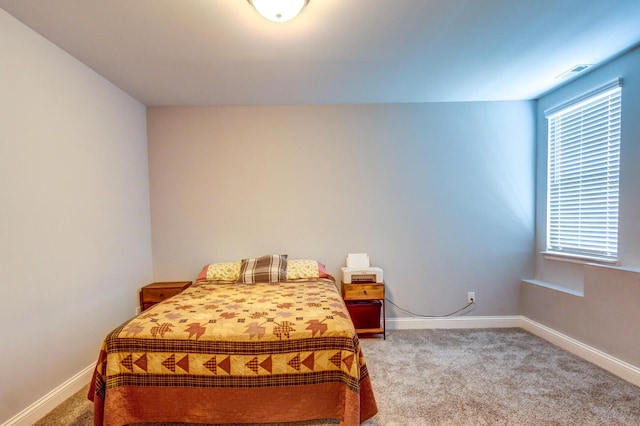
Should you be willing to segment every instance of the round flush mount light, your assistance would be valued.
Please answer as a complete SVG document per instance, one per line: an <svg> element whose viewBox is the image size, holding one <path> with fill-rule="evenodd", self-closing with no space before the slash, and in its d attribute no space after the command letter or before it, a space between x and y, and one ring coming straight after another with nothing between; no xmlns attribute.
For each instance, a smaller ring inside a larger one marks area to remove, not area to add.
<svg viewBox="0 0 640 426"><path fill-rule="evenodd" d="M275 22L284 22L292 19L296 17L310 0L248 0L249 3L265 18Z"/></svg>

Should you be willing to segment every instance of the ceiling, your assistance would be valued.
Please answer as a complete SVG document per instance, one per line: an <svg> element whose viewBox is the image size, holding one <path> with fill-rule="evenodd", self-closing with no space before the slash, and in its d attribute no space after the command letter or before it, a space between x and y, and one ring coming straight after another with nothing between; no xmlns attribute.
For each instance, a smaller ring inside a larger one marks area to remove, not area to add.
<svg viewBox="0 0 640 426"><path fill-rule="evenodd" d="M263 18L244 0L0 0L0 7L146 105L222 105L384 103L534 99L567 81L555 78L578 63L598 65L640 44L640 0L312 0L297 18L285 23L274 23Z"/></svg>

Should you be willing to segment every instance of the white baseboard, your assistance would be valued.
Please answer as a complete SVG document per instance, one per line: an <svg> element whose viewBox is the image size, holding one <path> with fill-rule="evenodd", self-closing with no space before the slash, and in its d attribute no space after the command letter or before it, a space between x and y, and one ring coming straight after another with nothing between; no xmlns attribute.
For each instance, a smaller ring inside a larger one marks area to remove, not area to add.
<svg viewBox="0 0 640 426"><path fill-rule="evenodd" d="M522 315L520 327L562 348L614 374L635 385L640 387L640 368L639 368L579 341L573 338L523 316Z"/></svg>
<svg viewBox="0 0 640 426"><path fill-rule="evenodd" d="M386 323L386 328L390 330L417 329L453 329L476 328L500 328L521 327L521 316L465 316L461 317L427 318L416 317L394 318L387 318Z"/></svg>
<svg viewBox="0 0 640 426"><path fill-rule="evenodd" d="M2 426L27 426L32 425L43 417L55 408L65 400L77 392L89 383L92 374L95 368L95 363L93 363L48 393L21 412L2 424Z"/></svg>

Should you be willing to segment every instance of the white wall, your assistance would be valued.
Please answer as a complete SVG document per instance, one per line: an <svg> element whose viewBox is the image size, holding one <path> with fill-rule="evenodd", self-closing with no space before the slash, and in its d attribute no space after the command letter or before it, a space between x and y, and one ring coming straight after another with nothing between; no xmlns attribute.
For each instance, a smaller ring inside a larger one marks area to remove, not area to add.
<svg viewBox="0 0 640 426"><path fill-rule="evenodd" d="M403 307L421 314L444 314L464 305L468 291L475 291L479 302L473 315L517 315L520 278L533 274L534 116L533 102L491 102L479 103L186 108L148 108L148 122L154 273L155 280L193 279L204 264L276 252L289 254L291 258L314 258L323 261L337 278L347 252L368 252L374 265L384 268L390 298ZM389 309L390 316L407 316Z"/></svg>
<svg viewBox="0 0 640 426"><path fill-rule="evenodd" d="M551 93L539 100L537 110L537 201L536 238L537 252L544 250L546 229L546 196L547 124L544 114L545 110L588 92L618 77L623 77L619 230L619 268L592 266L545 259L541 254L536 254L535 278L556 288L543 287L530 282L522 283L521 311L523 315L588 344L618 358L640 367L640 341L632 329L640 320L637 304L640 287L640 174L640 92L640 47Z"/></svg>
<svg viewBox="0 0 640 426"><path fill-rule="evenodd" d="M108 331L135 313L137 288L150 281L152 275L145 107L0 9L0 222L0 423L13 416L96 360L102 340Z"/></svg>

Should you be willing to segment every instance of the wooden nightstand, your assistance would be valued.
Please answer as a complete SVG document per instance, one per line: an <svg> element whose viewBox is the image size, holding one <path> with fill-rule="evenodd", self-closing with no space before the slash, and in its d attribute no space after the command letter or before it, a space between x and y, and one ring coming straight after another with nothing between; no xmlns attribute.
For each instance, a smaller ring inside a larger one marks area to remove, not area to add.
<svg viewBox="0 0 640 426"><path fill-rule="evenodd" d="M346 283L342 282L342 292L343 298L351 316L358 334L382 334L384 339L386 339L385 287L385 283ZM379 314L381 309L382 315Z"/></svg>
<svg viewBox="0 0 640 426"><path fill-rule="evenodd" d="M141 311L143 311L158 303L183 291L191 285L192 281L181 281L179 282L154 282L143 287L140 291L140 303Z"/></svg>

